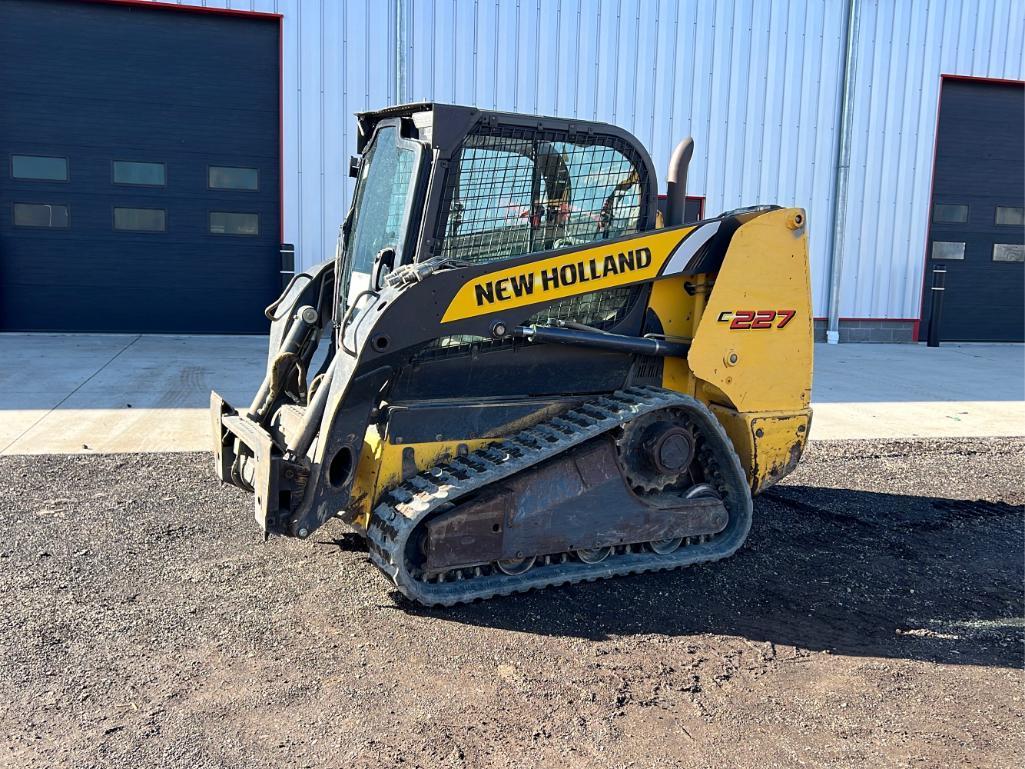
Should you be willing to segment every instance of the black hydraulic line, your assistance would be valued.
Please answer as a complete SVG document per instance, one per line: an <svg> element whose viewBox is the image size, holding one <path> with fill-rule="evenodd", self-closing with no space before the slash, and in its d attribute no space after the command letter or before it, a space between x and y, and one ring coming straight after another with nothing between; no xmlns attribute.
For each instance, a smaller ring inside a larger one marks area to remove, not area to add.
<svg viewBox="0 0 1025 769"><path fill-rule="evenodd" d="M278 393L274 392L274 371L277 358L283 355L297 355L305 344L308 337L314 329L319 317L317 311L307 304L298 309L286 336L269 367L265 377L247 412L247 417L261 423L269 407Z"/></svg>
<svg viewBox="0 0 1025 769"><path fill-rule="evenodd" d="M334 373L334 366L327 370L309 402L303 416L297 436L291 442L289 448L296 457L301 457L305 456L318 432L325 409L330 388Z"/></svg>
<svg viewBox="0 0 1025 769"><path fill-rule="evenodd" d="M294 274L277 299L264 310L265 317L273 322L281 319L275 315L276 311L294 285L301 279L312 280L312 277L306 273Z"/></svg>
<svg viewBox="0 0 1025 769"><path fill-rule="evenodd" d="M628 353L667 357L686 357L690 347L690 343L669 341L662 339L629 336L596 331L587 331L547 326L537 326L523 327L512 328L512 336L526 339L536 342L547 342L591 347Z"/></svg>
<svg viewBox="0 0 1025 769"><path fill-rule="evenodd" d="M599 333L605 333L603 329L573 321L563 321L549 321L549 323L553 323L556 328L567 328L575 330Z"/></svg>

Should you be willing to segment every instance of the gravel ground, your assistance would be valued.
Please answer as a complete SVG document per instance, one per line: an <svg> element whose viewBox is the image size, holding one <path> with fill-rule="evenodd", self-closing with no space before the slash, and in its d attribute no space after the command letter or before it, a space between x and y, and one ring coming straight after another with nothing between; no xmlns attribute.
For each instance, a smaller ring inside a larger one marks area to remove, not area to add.
<svg viewBox="0 0 1025 769"><path fill-rule="evenodd" d="M0 457L3 540L0 544L0 767L383 767L798 766L821 767L1006 767L1023 765L1023 523L1025 439L1000 440L814 443L796 474L757 501L754 529L746 547L729 561L670 574L645 575L515 597L449 610L425 610L403 603L369 564L361 540L332 523L307 542L259 538L246 494L216 484L205 455Z"/></svg>

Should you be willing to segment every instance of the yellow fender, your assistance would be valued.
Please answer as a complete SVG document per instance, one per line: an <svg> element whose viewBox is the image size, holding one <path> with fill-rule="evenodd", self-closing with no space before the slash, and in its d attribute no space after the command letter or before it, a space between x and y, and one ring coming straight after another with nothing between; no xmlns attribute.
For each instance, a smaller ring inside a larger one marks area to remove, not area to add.
<svg viewBox="0 0 1025 769"><path fill-rule="evenodd" d="M810 406L813 356L813 325L805 211L794 208L769 211L741 225L733 236L725 258L700 317L688 357L689 370L696 380L697 396L708 404L730 436L745 468L754 493L766 489L794 469L807 442L811 420Z"/></svg>

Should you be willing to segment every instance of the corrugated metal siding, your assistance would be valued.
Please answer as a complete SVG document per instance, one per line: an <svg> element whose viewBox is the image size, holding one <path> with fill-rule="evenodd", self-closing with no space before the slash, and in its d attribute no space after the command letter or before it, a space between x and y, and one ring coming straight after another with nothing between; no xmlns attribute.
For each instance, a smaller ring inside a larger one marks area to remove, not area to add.
<svg viewBox="0 0 1025 769"><path fill-rule="evenodd" d="M955 0L909 3L904 2L863 2L858 51L859 61L855 93L854 131L841 303L842 316L919 318L940 79L941 74L1025 80L1025 4L1017 0L977 0L971 4Z"/></svg>
<svg viewBox="0 0 1025 769"><path fill-rule="evenodd" d="M412 84L412 97L476 103L483 107L578 117L609 122L628 128L645 144L662 176L673 147L683 136L694 136L696 148L688 180L689 192L706 196L706 212L713 214L732 208L770 202L806 205L812 225L829 217L842 44L843 3L746 0L680 3L670 0L524 0L502 3L414 0L413 71L420 75ZM814 270L816 306L825 307L827 274L822 268ZM812 242L816 266L825 265L824 240L820 231ZM437 66L454 46L456 68ZM429 44L434 29L446 29L443 45Z"/></svg>
<svg viewBox="0 0 1025 769"><path fill-rule="evenodd" d="M845 0L409 0L407 92L410 99L434 99L500 109L609 121L632 130L647 147L661 172L678 138L694 135L696 150L688 183L690 193L705 195L707 213L763 202L805 206L809 213L816 314L825 315L828 275L827 233L831 204ZM916 0L863 0L860 36L841 314L846 317L917 317L919 312L938 89L941 74L1025 79L1025 0ZM283 13L285 238L294 242L305 267L330 254L351 193L345 161L355 148L353 112L395 102L394 0L234 0L221 6Z"/></svg>

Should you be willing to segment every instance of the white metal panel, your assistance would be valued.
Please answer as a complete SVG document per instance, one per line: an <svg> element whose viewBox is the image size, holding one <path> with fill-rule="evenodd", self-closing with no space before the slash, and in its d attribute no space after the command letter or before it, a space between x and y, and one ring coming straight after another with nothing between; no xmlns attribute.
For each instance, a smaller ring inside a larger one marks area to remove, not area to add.
<svg viewBox="0 0 1025 769"><path fill-rule="evenodd" d="M841 304L842 317L919 318L920 312L937 114L941 74L1019 80L1025 78L1022 48L1025 25L1025 4L1019 0L982 0L967 4L954 0L933 0L929 4L885 2L863 2L857 78L855 85L855 129L853 139Z"/></svg>
<svg viewBox="0 0 1025 769"><path fill-rule="evenodd" d="M811 232L813 291L817 315L825 315L828 278L827 230L831 211L846 0L408 0L407 88L410 98L472 104L485 108L603 120L630 129L647 147L662 177L673 146L683 136L692 135L697 143L688 183L690 193L706 195L707 214L760 202L807 207ZM1025 79L1025 0L913 0L862 0L841 315L845 317L915 318L919 315L940 74L1013 79ZM283 13L284 239L295 242L302 266L309 266L330 254L351 194L346 158L355 151L354 112L395 103L395 0L221 0L206 4Z"/></svg>
<svg viewBox="0 0 1025 769"><path fill-rule="evenodd" d="M826 222L830 209L843 13L843 0L824 4L799 0L734 0L679 3L672 0L512 0L498 3L412 0L416 19L411 46L414 62L413 98L471 103L483 107L608 121L629 129L646 145L662 177L675 142L687 135L695 136L696 150L688 182L691 193L706 195L706 212L770 202L806 205L812 222ZM817 307L825 304L824 236L813 238ZM431 65L444 50L456 60L466 51L473 52L477 75ZM447 30L434 47L430 39L438 27Z"/></svg>

